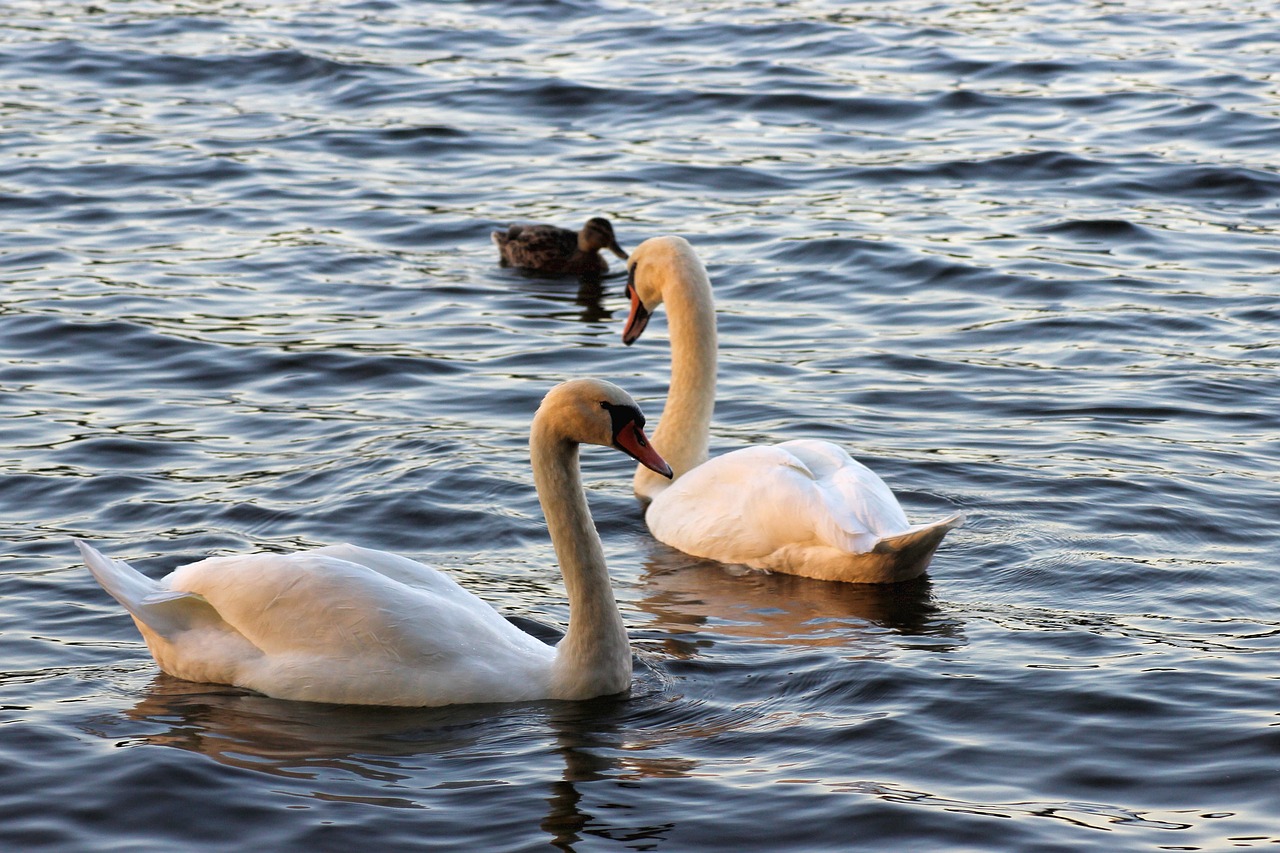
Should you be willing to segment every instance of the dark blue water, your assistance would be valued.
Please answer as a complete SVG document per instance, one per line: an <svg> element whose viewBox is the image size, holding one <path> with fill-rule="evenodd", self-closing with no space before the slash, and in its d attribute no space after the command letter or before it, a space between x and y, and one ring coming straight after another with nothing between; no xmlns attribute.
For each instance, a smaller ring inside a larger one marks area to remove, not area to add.
<svg viewBox="0 0 1280 853"><path fill-rule="evenodd" d="M409 2L10 0L0 21L0 419L0 845L13 850L828 850L1065 851L1274 849L1280 832L1280 19L1268 4L1036 2ZM293 704L160 676L129 619L80 566L70 540L82 536L155 576L203 555L357 542L439 564L506 612L562 625L568 611L527 468L527 420L547 387L571 375L598 375L625 385L655 417L668 379L664 314L636 347L621 347L621 278L586 285L500 269L487 233L512 221L580 222L606 214L625 248L666 232L687 236L707 261L720 303L721 381L712 450L804 437L836 439L879 472L917 520L963 510L970 523L947 538L925 580L886 588L830 584L695 561L650 540L630 490L631 465L606 451L584 456L589 492L638 662L629 699L392 711Z"/></svg>

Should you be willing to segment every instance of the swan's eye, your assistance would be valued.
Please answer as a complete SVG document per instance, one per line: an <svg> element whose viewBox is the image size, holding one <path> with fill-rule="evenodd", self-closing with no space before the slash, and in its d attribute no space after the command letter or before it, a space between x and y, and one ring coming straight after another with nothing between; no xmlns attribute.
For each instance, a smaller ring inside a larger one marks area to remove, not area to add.
<svg viewBox="0 0 1280 853"><path fill-rule="evenodd" d="M608 412L611 419L614 437L618 436L627 425L632 425L638 430L643 430L645 419L642 413L637 409L630 406L617 404L606 401L600 401L601 408Z"/></svg>

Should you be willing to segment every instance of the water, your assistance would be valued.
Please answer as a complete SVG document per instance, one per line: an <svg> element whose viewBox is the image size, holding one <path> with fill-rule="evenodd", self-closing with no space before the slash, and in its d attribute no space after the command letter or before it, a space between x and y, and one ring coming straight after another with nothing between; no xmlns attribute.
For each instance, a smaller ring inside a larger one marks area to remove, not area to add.
<svg viewBox="0 0 1280 853"><path fill-rule="evenodd" d="M0 840L8 850L404 850L1223 850L1280 844L1280 463L1280 167L1280 57L1269 4L1034 2L407 2L10 0L0 27L0 413L3 417L0 592ZM617 271L597 287L499 269L487 232L512 221L578 222L609 215L625 248L664 232L689 237L708 263L721 309L721 384L712 450L806 436L837 439L883 475L915 520L965 510L970 523L947 538L926 579L886 589L835 585L696 562L651 541L629 490L631 465L605 450L585 454L586 481L638 662L627 700L393 711L297 705L158 675L128 617L88 578L69 541L82 536L155 576L198 556L356 541L439 564L506 612L562 626L567 609L528 473L527 420L548 386L571 375L599 375L624 384L656 416L666 385L665 313L634 348L618 341L626 308Z"/></svg>

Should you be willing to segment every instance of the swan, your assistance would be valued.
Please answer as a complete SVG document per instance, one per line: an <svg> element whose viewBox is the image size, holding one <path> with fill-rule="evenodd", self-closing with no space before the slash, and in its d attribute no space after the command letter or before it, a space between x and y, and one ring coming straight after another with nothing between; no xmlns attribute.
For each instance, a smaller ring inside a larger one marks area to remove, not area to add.
<svg viewBox="0 0 1280 853"><path fill-rule="evenodd" d="M562 275L567 274L592 277L603 276L608 270L608 263L599 253L601 249L608 249L621 259L626 261L629 255L618 245L611 223L605 218L593 217L577 232L549 224L512 224L506 232L494 231L491 236L499 251L501 264L539 272Z"/></svg>
<svg viewBox="0 0 1280 853"><path fill-rule="evenodd" d="M634 479L635 494L648 503L644 519L656 539L694 556L819 579L866 583L898 582L923 574L945 533L963 523L962 513L929 524L911 525L894 495L879 477L836 444L819 440L799 440L740 449L708 460L709 431L715 397L717 353L715 310L711 285L702 262L687 241L674 235L649 239L636 248L629 261L626 292L632 306L622 337L629 346L641 336L653 311L664 302L668 307L672 364L669 394L651 441L673 468L674 481L662 481L639 468Z"/></svg>
<svg viewBox="0 0 1280 853"><path fill-rule="evenodd" d="M87 566L100 585L130 613L161 670L184 680L239 685L279 699L351 704L414 706L588 698L627 691L632 667L627 634L612 591L601 542L592 522L578 467L579 443L613 446L664 476L671 472L643 433L644 418L632 398L614 384L582 378L561 384L547 394L532 421L530 444L534 480L571 604L568 629L559 645L551 647L516 628L486 603L440 571L399 555L345 544L294 553L215 557L180 567L158 582L76 540Z"/></svg>

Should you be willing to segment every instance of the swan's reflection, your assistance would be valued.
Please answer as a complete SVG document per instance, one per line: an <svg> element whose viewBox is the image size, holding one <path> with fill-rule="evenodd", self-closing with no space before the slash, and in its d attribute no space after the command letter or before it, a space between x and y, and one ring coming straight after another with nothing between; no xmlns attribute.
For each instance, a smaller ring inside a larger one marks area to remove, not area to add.
<svg viewBox="0 0 1280 853"><path fill-rule="evenodd" d="M311 797L328 802L347 801L386 807L419 808L434 806L432 788L450 792L511 776L527 776L530 766L541 766L554 778L543 806L529 815L557 848L569 850L586 835L658 838L666 828L622 823L619 817L644 815L641 803L617 813L606 807L596 811L583 806L583 786L589 783L687 775L697 764L693 759L654 757L630 739L637 698L606 697L582 702L549 702L514 705L466 705L432 709L404 709L325 705L277 700L233 688L183 681L161 673L155 677L143 698L123 715L128 719L99 721L94 733L123 745L149 744L200 753L224 765L301 781ZM651 674L637 672L641 706L660 690ZM353 775L372 784L351 795L349 785L333 782L334 772ZM444 771L461 763L479 780L450 778ZM618 803L618 787L608 786L609 805ZM510 748L513 741L524 742L523 751ZM557 755L562 771L546 758Z"/></svg>
<svg viewBox="0 0 1280 853"><path fill-rule="evenodd" d="M552 795L547 799L548 811L540 826L551 838L552 845L563 850L574 850L573 845L588 835L615 838L658 840L670 829L669 825L620 824L619 815L630 811L638 820L650 811L639 803L633 808L618 810L619 795L624 788L617 785L608 786L609 800L607 809L595 809L583 802L585 790L598 790L589 783L608 781L632 783L640 779L681 777L692 773L698 764L694 759L682 757L655 757L647 752L648 745L636 731L636 705L646 706L646 695L637 703L633 693L632 699L600 699L582 703L560 703L552 717L557 734L557 749L564 762L564 779L552 784ZM620 756L615 753L621 749L629 753Z"/></svg>
<svg viewBox="0 0 1280 853"><path fill-rule="evenodd" d="M124 715L152 730L129 738L130 742L180 748L205 755L222 764L290 778L315 778L325 769L340 769L377 782L407 778L408 771L397 773L395 761L366 761L367 756L389 759L474 747L476 730L493 717L493 706L464 705L419 709L381 708L318 704L278 700L230 687L186 682L161 673L156 676L145 696Z"/></svg>
<svg viewBox="0 0 1280 853"><path fill-rule="evenodd" d="M898 584L855 584L823 581L783 574L761 572L693 557L653 541L646 556L640 581L638 607L655 617L649 632L668 636L662 647L671 655L684 658L695 651L683 637L710 633L762 643L817 648L843 648L857 657L861 640L882 637L887 631L897 635L933 638L929 648L950 648L963 641L962 625L935 602L928 575Z"/></svg>

